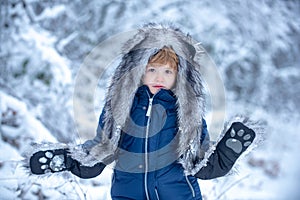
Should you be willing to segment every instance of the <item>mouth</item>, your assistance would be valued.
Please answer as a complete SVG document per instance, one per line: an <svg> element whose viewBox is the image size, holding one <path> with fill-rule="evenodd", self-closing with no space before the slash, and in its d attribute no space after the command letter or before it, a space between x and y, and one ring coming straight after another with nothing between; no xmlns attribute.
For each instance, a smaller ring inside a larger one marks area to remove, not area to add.
<svg viewBox="0 0 300 200"><path fill-rule="evenodd" d="M164 88L164 86L162 85L153 85L153 87L159 89Z"/></svg>

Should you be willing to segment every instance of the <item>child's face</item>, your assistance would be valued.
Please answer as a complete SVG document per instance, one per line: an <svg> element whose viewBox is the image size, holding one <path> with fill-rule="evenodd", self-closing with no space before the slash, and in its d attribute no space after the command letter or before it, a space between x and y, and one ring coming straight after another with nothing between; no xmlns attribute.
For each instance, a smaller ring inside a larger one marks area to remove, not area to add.
<svg viewBox="0 0 300 200"><path fill-rule="evenodd" d="M176 82L177 70L171 68L169 64L164 65L162 64L148 64L146 67L146 71L144 76L143 79L143 84L148 86L152 94L156 94L160 89L172 89Z"/></svg>

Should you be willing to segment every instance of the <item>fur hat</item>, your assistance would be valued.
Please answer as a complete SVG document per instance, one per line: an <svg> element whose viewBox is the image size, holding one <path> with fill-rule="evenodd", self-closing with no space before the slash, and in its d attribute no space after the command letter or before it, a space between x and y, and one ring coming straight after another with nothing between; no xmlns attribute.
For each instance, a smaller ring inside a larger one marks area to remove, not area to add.
<svg viewBox="0 0 300 200"><path fill-rule="evenodd" d="M184 159L192 160L190 164L194 163L195 158L204 154L200 152L200 141L202 130L202 119L204 116L205 107L204 94L200 69L202 67L199 63L205 53L204 49L189 36L173 26L169 26L153 24L149 24L138 30L136 35L125 43L123 50L123 57L115 71L108 89L104 108L105 110L104 127L102 131L102 140L100 144L91 149L90 156L96 161L103 158L104 154L100 156L99 152L115 151L120 137L120 131L125 124L130 112L131 105L137 89L141 84L142 77L150 57L156 53L164 46L171 47L176 53L179 59L177 80L176 85L173 91L177 98L177 111L179 128L177 153ZM87 165L91 165L91 158L87 157L84 160ZM187 167L192 169L192 166Z"/></svg>

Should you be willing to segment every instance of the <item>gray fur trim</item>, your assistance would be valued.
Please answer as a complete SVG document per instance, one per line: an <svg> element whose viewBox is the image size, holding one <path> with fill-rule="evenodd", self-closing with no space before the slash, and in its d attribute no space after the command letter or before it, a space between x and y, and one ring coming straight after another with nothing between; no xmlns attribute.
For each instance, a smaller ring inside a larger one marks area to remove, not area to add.
<svg viewBox="0 0 300 200"><path fill-rule="evenodd" d="M110 164L109 160L106 159L113 155L114 150L115 152L115 146L110 143L102 144L102 143L98 145L97 145L94 147L89 151L88 151L81 145L75 146L72 148L70 148L70 154L72 158L78 161L83 165L86 166L91 167L100 162L101 162L107 165Z"/></svg>

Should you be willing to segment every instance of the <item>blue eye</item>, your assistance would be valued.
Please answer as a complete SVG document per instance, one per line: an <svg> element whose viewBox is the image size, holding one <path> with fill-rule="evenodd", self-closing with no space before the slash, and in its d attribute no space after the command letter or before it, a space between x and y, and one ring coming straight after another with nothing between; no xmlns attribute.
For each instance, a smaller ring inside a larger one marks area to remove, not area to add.
<svg viewBox="0 0 300 200"><path fill-rule="evenodd" d="M155 72L155 69L154 68L150 68L146 71L151 72Z"/></svg>

